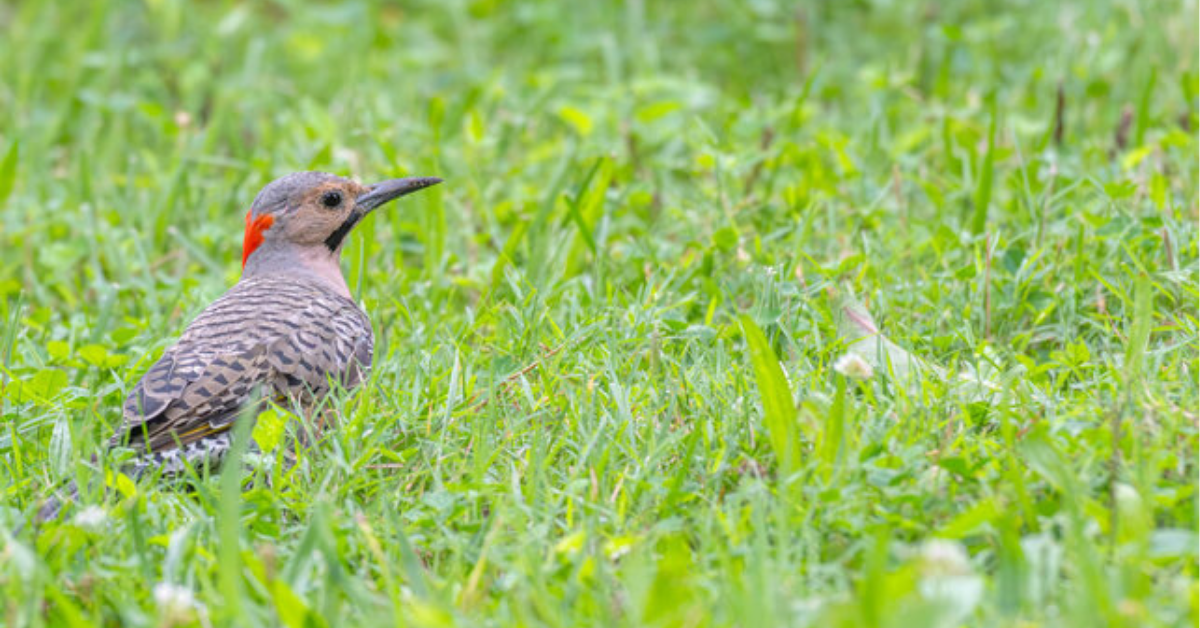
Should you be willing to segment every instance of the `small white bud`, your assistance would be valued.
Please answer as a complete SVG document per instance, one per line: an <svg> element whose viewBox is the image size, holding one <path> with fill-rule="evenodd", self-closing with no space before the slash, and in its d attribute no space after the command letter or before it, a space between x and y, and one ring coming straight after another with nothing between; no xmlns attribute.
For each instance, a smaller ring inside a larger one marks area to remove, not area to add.
<svg viewBox="0 0 1200 628"><path fill-rule="evenodd" d="M193 592L186 587L165 582L155 585L153 595L160 612L164 625L170 626L188 623L192 622L198 605Z"/></svg>
<svg viewBox="0 0 1200 628"><path fill-rule="evenodd" d="M75 515L74 522L76 526L87 530L96 531L103 527L107 519L107 515L102 507L95 505L90 505Z"/></svg>
<svg viewBox="0 0 1200 628"><path fill-rule="evenodd" d="M920 554L923 570L928 575L967 575L973 573L966 551L962 545L956 542L942 539L934 539L924 543L921 547Z"/></svg>
<svg viewBox="0 0 1200 628"><path fill-rule="evenodd" d="M833 366L834 370L846 377L854 379L868 379L872 377L874 373L873 367L862 357L854 353L846 353L837 359Z"/></svg>

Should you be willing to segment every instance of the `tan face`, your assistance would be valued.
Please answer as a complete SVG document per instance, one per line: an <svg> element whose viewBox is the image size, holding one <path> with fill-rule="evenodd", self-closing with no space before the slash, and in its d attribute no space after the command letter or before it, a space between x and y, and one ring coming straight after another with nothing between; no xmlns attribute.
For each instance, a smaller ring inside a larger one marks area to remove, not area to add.
<svg viewBox="0 0 1200 628"><path fill-rule="evenodd" d="M362 212L355 212L357 198L366 193L370 189L351 181L343 179L324 182L309 189L304 192L295 207L283 222L279 236L288 241L302 245L316 245L324 243L340 229L349 229L362 216ZM347 226L348 219L354 221Z"/></svg>
<svg viewBox="0 0 1200 628"><path fill-rule="evenodd" d="M243 267L247 267L252 258L261 259L260 249L286 252L291 249L313 251L322 247L336 258L347 236L364 217L375 209L405 195L440 183L441 179L434 177L411 177L385 180L373 185L365 186L344 178L321 172L300 172L280 178L262 189L247 214L243 243Z"/></svg>

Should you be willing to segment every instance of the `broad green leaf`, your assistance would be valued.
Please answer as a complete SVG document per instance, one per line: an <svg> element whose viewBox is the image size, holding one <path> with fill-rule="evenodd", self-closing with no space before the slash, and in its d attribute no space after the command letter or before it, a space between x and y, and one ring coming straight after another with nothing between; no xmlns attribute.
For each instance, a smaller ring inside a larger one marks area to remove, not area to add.
<svg viewBox="0 0 1200 628"><path fill-rule="evenodd" d="M65 626L73 628L86 628L95 624L87 619L76 604L67 596L63 594L57 586L51 584L44 589L49 599L52 603L47 607L50 612L51 625Z"/></svg>
<svg viewBox="0 0 1200 628"><path fill-rule="evenodd" d="M281 413L276 408L268 408L257 416L251 437L263 453L272 453L283 439L286 430L287 416Z"/></svg>
<svg viewBox="0 0 1200 628"><path fill-rule="evenodd" d="M764 419L770 444L778 462L784 472L790 474L799 467L799 447L797 429L797 411L788 380L773 350L761 330L749 316L742 315L741 325L747 341L764 414Z"/></svg>
<svg viewBox="0 0 1200 628"><path fill-rule="evenodd" d="M70 356L70 347L69 343L62 341L51 341L46 344L47 351L51 359L56 362L64 360Z"/></svg>
<svg viewBox="0 0 1200 628"><path fill-rule="evenodd" d="M15 186L15 182L17 167L19 159L19 142L13 141L10 145L4 157L0 162L0 203L3 203L9 197Z"/></svg>
<svg viewBox="0 0 1200 628"><path fill-rule="evenodd" d="M104 346L96 344L91 344L80 348L77 352L78 356L86 363L102 368L115 368L121 366L127 362L129 356L117 354L111 354Z"/></svg>
<svg viewBox="0 0 1200 628"><path fill-rule="evenodd" d="M131 499L136 496L138 492L136 483L126 474L118 471L110 471L106 473L106 486L115 487L121 495L127 499Z"/></svg>
<svg viewBox="0 0 1200 628"><path fill-rule="evenodd" d="M942 527L938 534L943 537L953 539L962 538L976 531L982 526L994 520L999 515L999 510L994 500L989 498L981 501L952 519Z"/></svg>
<svg viewBox="0 0 1200 628"><path fill-rule="evenodd" d="M836 463L845 438L845 429L847 409L846 398L847 394L846 377L838 375L834 400L830 407L824 422L824 427L820 437L819 454L822 466L827 470L832 470Z"/></svg>
<svg viewBox="0 0 1200 628"><path fill-rule="evenodd" d="M554 545L554 550L556 554L576 555L583 547L588 534L583 530L577 530L577 531L565 536Z"/></svg>
<svg viewBox="0 0 1200 628"><path fill-rule="evenodd" d="M46 403L52 401L66 386L68 382L67 372L52 368L38 371L28 379L11 381L5 390L7 398L14 403L25 403L29 402Z"/></svg>
<svg viewBox="0 0 1200 628"><path fill-rule="evenodd" d="M276 579L272 582L271 591L275 609L282 623L290 628L306 628L324 626L328 625L324 618L314 614L304 600L293 591L283 579Z"/></svg>
<svg viewBox="0 0 1200 628"><path fill-rule="evenodd" d="M638 122L646 124L652 123L669 114L682 108L684 104L674 101L661 101L645 106L641 107L636 111L635 116Z"/></svg>
<svg viewBox="0 0 1200 628"><path fill-rule="evenodd" d="M997 114L995 101L993 100L991 110L991 118L989 122L986 151L978 176L974 199L974 213L971 225L972 233L979 236L986 229L989 207L991 200L994 171L996 118Z"/></svg>
<svg viewBox="0 0 1200 628"><path fill-rule="evenodd" d="M1062 455L1051 441L1043 428L1036 428L1027 434L1020 444L1020 454L1030 467L1057 489L1067 495L1072 501L1078 497L1076 490L1077 478Z"/></svg>
<svg viewBox="0 0 1200 628"><path fill-rule="evenodd" d="M558 112L559 117L576 131L580 136L585 137L591 134L593 127L593 123L591 117L581 110L577 108L568 105L560 108Z"/></svg>

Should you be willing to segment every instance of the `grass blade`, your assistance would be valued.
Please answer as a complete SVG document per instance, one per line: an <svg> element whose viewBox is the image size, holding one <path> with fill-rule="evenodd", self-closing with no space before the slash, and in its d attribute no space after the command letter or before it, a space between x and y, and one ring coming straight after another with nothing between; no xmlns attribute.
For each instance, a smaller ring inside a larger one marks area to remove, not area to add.
<svg viewBox="0 0 1200 628"><path fill-rule="evenodd" d="M799 462L797 436L797 413L789 383L775 354L760 328L748 316L742 315L741 324L749 349L762 406L770 444L781 469L788 474L796 470Z"/></svg>
<svg viewBox="0 0 1200 628"><path fill-rule="evenodd" d="M1141 376L1145 354L1148 347L1152 326L1153 312L1152 285L1149 277L1143 273L1139 273L1136 279L1134 289L1134 312L1128 335L1128 341L1125 359L1127 385L1135 385Z"/></svg>
<svg viewBox="0 0 1200 628"><path fill-rule="evenodd" d="M994 160L994 146L996 126L996 105L993 99L991 110L991 118L989 124L986 152L979 172L973 207L974 211L971 228L972 234L977 236L985 230L987 223L989 207L992 195Z"/></svg>
<svg viewBox="0 0 1200 628"><path fill-rule="evenodd" d="M19 142L13 141L0 164L0 203L6 201L15 186L16 171L19 158Z"/></svg>

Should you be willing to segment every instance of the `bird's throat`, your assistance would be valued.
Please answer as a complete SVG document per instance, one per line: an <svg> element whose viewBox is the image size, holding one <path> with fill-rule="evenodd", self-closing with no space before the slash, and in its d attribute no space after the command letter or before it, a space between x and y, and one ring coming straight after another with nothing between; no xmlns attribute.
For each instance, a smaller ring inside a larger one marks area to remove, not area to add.
<svg viewBox="0 0 1200 628"><path fill-rule="evenodd" d="M341 245L345 238L362 217L363 215L353 210L350 214L324 242L330 252L336 252Z"/></svg>
<svg viewBox="0 0 1200 628"><path fill-rule="evenodd" d="M337 294L350 299L348 287L341 271L338 256L329 252L322 244L302 246L272 240L263 244L256 254L248 260L242 275L242 279L267 276L284 276L301 277L316 281Z"/></svg>

